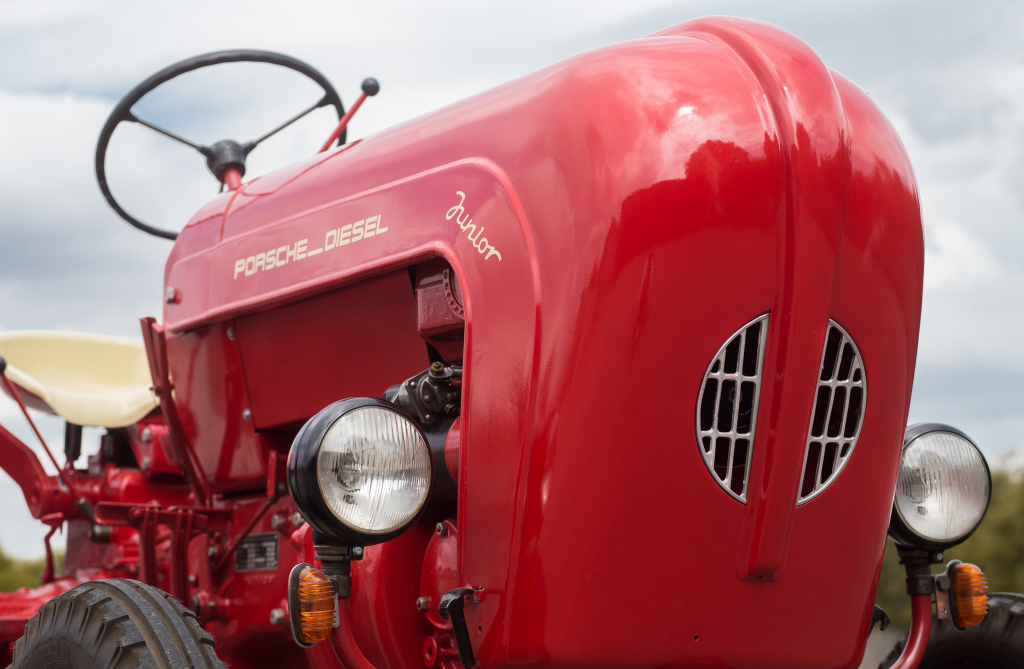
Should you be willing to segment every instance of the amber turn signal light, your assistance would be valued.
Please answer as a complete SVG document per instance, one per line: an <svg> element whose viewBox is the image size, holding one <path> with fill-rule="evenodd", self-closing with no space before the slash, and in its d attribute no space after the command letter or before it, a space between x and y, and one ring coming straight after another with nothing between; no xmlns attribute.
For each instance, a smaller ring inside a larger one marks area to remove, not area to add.
<svg viewBox="0 0 1024 669"><path fill-rule="evenodd" d="M950 576L951 580L951 585L949 593L952 611L957 627L962 629L978 625L985 619L988 609L988 594L986 577L979 567L972 564L961 563L953 566Z"/></svg>
<svg viewBox="0 0 1024 669"><path fill-rule="evenodd" d="M289 602L290 610L298 613L291 616L293 637L300 646L310 647L327 638L337 624L338 614L338 601L334 586L323 572L307 564L300 564L293 569L289 579Z"/></svg>

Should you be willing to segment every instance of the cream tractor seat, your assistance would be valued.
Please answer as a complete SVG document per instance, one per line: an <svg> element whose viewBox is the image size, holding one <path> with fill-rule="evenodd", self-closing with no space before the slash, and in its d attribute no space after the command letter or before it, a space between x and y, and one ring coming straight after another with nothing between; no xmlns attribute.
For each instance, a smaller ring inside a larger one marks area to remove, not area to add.
<svg viewBox="0 0 1024 669"><path fill-rule="evenodd" d="M152 381L144 344L132 340L99 335L51 331L0 331L0 354L7 362L6 377L13 383L39 398L46 405L37 408L47 409L72 424L113 428L131 425L150 413L159 403L151 388Z"/></svg>

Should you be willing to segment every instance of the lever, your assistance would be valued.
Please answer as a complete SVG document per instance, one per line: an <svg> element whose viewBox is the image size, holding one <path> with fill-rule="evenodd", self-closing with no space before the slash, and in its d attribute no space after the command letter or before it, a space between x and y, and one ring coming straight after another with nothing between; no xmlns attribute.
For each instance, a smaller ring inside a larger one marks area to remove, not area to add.
<svg viewBox="0 0 1024 669"><path fill-rule="evenodd" d="M451 621L452 627L461 664L466 669L470 669L476 664L464 612L464 597L474 594L474 590L470 588L456 588L443 595L438 606L438 612L442 619Z"/></svg>
<svg viewBox="0 0 1024 669"><path fill-rule="evenodd" d="M379 92L380 88L379 82L375 79L371 77L364 79L361 85L362 91L360 96L349 110L342 117L332 133L318 152L322 153L328 150L333 142L339 137L346 127L350 120L368 96L374 96Z"/></svg>

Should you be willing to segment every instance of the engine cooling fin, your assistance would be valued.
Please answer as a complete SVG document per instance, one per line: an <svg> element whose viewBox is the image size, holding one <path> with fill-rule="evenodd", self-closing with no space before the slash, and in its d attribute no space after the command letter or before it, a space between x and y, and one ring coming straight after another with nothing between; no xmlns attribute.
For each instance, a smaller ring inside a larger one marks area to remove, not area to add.
<svg viewBox="0 0 1024 669"><path fill-rule="evenodd" d="M746 503L752 448L755 431L769 319L769 314L764 314L746 324L730 337L713 358L704 377L696 414L697 439L702 458L714 479L729 495L742 503Z"/></svg>
<svg viewBox="0 0 1024 669"><path fill-rule="evenodd" d="M861 431L866 403L866 374L859 350L850 335L834 320L830 320L822 360L805 453L801 483L797 504L801 505L816 497L834 482L852 455Z"/></svg>

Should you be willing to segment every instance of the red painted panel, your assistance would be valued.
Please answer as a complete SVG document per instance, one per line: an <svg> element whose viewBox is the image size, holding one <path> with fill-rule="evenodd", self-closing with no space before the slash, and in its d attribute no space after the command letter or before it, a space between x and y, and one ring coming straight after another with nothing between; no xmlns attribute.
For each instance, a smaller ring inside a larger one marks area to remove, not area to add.
<svg viewBox="0 0 1024 669"><path fill-rule="evenodd" d="M184 430L188 436L214 492L260 489L266 485L267 445L257 438L252 422L244 419L244 411L250 407L237 343L234 339L233 324L227 321L167 338L168 360L176 400Z"/></svg>
<svg viewBox="0 0 1024 669"><path fill-rule="evenodd" d="M409 272L399 270L312 298L272 310L238 318L236 325L252 406L252 418L258 430L286 426L297 428L327 405L345 398L362 396L379 397L387 388L425 370L429 365L425 344L417 333L415 299Z"/></svg>

